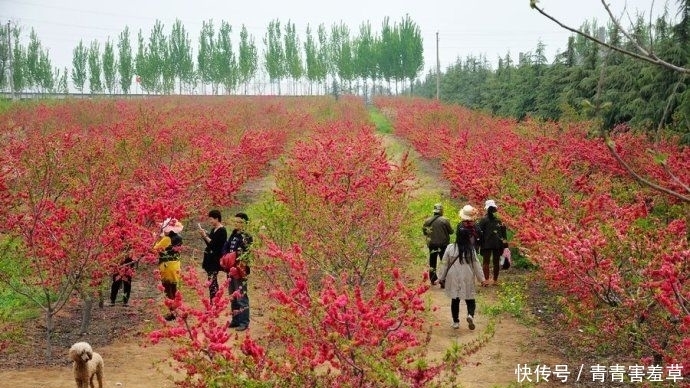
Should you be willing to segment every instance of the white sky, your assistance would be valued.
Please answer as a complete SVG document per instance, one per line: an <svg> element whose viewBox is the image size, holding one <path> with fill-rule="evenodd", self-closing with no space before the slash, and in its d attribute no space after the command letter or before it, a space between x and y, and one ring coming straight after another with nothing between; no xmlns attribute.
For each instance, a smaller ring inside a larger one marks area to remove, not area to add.
<svg viewBox="0 0 690 388"><path fill-rule="evenodd" d="M0 0L0 20L5 26L8 20L25 27L22 35L27 39L31 28L35 29L44 48L49 48L53 65L71 69L72 51L81 38L87 44L97 38L102 48L108 36L116 45L118 34L129 25L134 55L137 47L136 40L137 31L141 28L146 40L156 19L163 21L166 35L177 17L181 20L188 32L194 48L198 47L198 34L204 20L214 19L216 32L222 19L228 21L233 28L233 44L237 46L241 24L246 25L262 54L264 37L269 21L277 18L282 26L289 20L295 24L301 42L305 42L307 22L314 29L323 22L329 30L333 24L342 21L350 26L351 35L357 35L362 22L369 20L378 35L384 16L390 16L391 22L399 22L407 13L420 28L424 44L425 68L422 74L436 66L436 33L439 33L439 56L442 69L455 62L456 58L484 54L492 62L509 51L515 60L519 52L534 51L539 38L546 44L547 57L550 62L557 51L563 51L567 41L568 33L530 8L528 0L350 0L333 2L310 0L266 0L262 1L202 0L187 1L177 0L60 0ZM574 27L578 27L585 21L596 18L602 25L608 18L599 0L542 0L538 3L546 10ZM637 9L648 17L653 3L655 16L664 5L664 0L607 0L616 14L620 14L627 2L629 12L634 16ZM671 1L671 13L675 15L676 1Z"/></svg>

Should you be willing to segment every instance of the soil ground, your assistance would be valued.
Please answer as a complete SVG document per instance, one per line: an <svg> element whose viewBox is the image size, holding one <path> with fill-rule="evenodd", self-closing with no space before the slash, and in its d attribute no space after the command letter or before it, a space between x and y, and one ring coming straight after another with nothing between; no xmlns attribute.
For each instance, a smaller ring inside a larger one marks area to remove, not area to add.
<svg viewBox="0 0 690 388"><path fill-rule="evenodd" d="M176 374L168 362L168 347L164 344L155 345L147 344L146 330L158 324L155 317L162 309L162 296L151 274L153 268L140 268L134 280L131 306L95 307L89 333L81 338L78 333L81 311L75 308L67 310L58 317L53 344L53 357L46 361L44 354L44 330L40 320L27 322L21 329L22 341L13 343L0 354L0 387L66 388L75 386L67 351L73 342L88 341L105 359L105 387L150 388L174 387L170 377ZM564 363L563 353L557 346L556 330L537 319L526 324L504 313L496 319L493 336L488 328L489 318L481 312L488 305L497 303L499 287L479 288L476 330L470 331L464 321L459 331L450 327L450 302L441 289L434 287L428 293L431 305L437 309L431 313L435 326L428 349L429 356L441 358L452 344L469 344L483 336L490 337L461 370L458 381L461 386L471 388L518 385L514 369L519 364L555 366ZM421 192L438 192L445 197L449 197L449 185L441 179L439 166L415 157ZM248 204L273 186L272 178L268 177L248 183L238 198ZM260 306L266 282L254 274L251 293L253 306ZM253 307L251 333L255 336L261 336L266 318L259 308ZM529 281L529 275L512 269L501 274L501 281ZM408 147L392 135L382 135L383 143L401 150ZM201 265L197 262L191 261L182 265ZM541 303L542 294L535 297ZM461 312L467 312L461 303ZM17 329L5 326L4 330ZM528 318L531 312L524 312Z"/></svg>

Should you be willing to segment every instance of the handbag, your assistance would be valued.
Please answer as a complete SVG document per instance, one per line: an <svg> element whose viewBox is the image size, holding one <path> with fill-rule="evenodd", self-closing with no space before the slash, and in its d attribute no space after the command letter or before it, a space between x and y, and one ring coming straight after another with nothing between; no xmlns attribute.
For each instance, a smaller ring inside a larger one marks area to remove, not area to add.
<svg viewBox="0 0 690 388"><path fill-rule="evenodd" d="M506 247L503 251L502 255L500 257L500 265L501 269L506 270L510 268L512 263L511 262L511 254L510 249Z"/></svg>

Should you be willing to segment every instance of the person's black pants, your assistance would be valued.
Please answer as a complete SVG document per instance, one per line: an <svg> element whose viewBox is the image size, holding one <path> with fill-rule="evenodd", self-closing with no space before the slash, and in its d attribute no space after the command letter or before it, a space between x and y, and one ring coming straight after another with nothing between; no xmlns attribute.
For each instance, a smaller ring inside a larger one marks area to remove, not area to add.
<svg viewBox="0 0 690 388"><path fill-rule="evenodd" d="M437 267L438 261L442 260L446 249L447 245L429 245L429 275L431 283L435 282L438 278L437 271Z"/></svg>
<svg viewBox="0 0 690 388"><path fill-rule="evenodd" d="M459 322L459 312L460 298L452 298L451 301L451 313L453 322ZM468 315L474 317L476 307L476 303L474 299L467 299L465 300L468 312Z"/></svg>
<svg viewBox="0 0 690 388"><path fill-rule="evenodd" d="M132 276L123 276L119 274L115 274L112 278L112 283L111 287L110 298L111 304L115 304L120 287L124 288L123 289L123 302L126 306L130 297L131 291L131 286Z"/></svg>

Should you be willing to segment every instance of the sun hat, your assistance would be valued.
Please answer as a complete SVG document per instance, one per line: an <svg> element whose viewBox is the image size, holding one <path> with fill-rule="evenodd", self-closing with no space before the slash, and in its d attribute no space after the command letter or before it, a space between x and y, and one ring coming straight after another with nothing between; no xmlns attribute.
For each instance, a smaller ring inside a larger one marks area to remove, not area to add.
<svg viewBox="0 0 690 388"><path fill-rule="evenodd" d="M463 207L459 212L459 216L461 220L473 220L475 219L476 209L470 205L468 204Z"/></svg>
<svg viewBox="0 0 690 388"><path fill-rule="evenodd" d="M491 199L485 202L485 207L484 205L485 210L487 210L491 207L498 208L495 201Z"/></svg>
<svg viewBox="0 0 690 388"><path fill-rule="evenodd" d="M171 231L176 233L180 233L182 231L184 227L182 223L178 220L175 218L171 218L169 217L161 223L161 233L165 234Z"/></svg>
<svg viewBox="0 0 690 388"><path fill-rule="evenodd" d="M433 212L435 214L439 214L443 211L443 207L441 203L437 203L434 205Z"/></svg>

